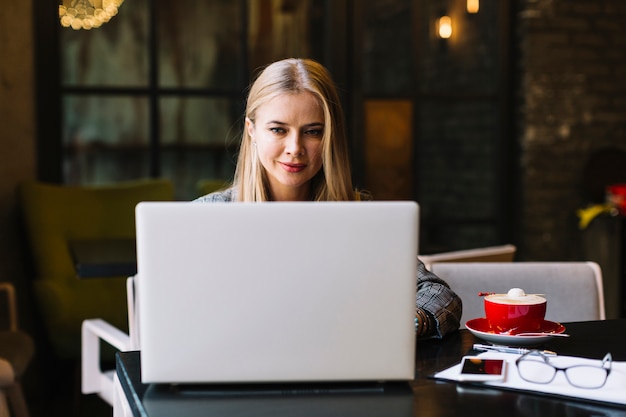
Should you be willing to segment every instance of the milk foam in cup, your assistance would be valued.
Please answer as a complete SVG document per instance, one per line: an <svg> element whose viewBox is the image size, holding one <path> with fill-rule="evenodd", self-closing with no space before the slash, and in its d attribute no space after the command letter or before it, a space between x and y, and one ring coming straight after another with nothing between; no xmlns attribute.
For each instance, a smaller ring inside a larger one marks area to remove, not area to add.
<svg viewBox="0 0 626 417"><path fill-rule="evenodd" d="M505 294L491 294L484 297L484 306L487 319L492 328L500 332L509 332L514 333L538 331L543 323L547 305L547 301L543 296L535 294L526 294L522 288L512 288Z"/></svg>

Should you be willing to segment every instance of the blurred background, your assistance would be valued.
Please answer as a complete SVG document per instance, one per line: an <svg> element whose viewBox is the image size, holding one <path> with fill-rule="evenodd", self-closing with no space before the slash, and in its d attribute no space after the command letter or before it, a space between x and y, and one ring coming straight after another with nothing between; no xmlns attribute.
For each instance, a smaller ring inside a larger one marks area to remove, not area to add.
<svg viewBox="0 0 626 417"><path fill-rule="evenodd" d="M16 192L17 183L31 179L64 185L97 185L144 178L166 178L173 182L177 200L191 200L202 194L199 181L228 181L232 177L241 129L246 88L260 67L285 57L308 57L318 60L330 70L339 88L346 115L355 183L379 199L417 200L421 207L421 254L513 243L519 260L587 260L609 232L623 237L620 216L612 216L602 237L589 241L589 231L579 226L578 209L605 202L605 186L626 181L626 69L625 2L617 0L175 0L4 0L0 9L0 277L16 284L24 327L38 335L38 319L28 282L32 267L24 241ZM72 367L35 367L27 377L27 397L46 400L53 375L42 376L36 372L75 372ZM106 21L81 20L81 13L114 7ZM75 389L67 389L56 404L64 412L75 406ZM607 248L621 275L621 246Z"/></svg>

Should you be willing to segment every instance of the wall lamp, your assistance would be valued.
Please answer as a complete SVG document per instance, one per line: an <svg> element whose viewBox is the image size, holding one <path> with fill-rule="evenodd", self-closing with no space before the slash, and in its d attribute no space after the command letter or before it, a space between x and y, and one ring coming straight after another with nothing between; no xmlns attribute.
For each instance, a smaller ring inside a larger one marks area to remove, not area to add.
<svg viewBox="0 0 626 417"><path fill-rule="evenodd" d="M478 13L480 5L479 4L479 0L467 0L466 4L466 8L468 13L473 14Z"/></svg>
<svg viewBox="0 0 626 417"><path fill-rule="evenodd" d="M441 16L438 20L437 29L437 33L439 37L443 39L447 39L451 37L452 33L452 19L448 16Z"/></svg>

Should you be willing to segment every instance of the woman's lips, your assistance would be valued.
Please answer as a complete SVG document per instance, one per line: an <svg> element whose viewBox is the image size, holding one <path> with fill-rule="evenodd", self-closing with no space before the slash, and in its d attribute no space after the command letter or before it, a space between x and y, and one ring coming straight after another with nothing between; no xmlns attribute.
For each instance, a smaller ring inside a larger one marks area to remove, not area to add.
<svg viewBox="0 0 626 417"><path fill-rule="evenodd" d="M280 162L281 166L288 172L293 173L301 172L302 171L306 168L306 164L290 163Z"/></svg>

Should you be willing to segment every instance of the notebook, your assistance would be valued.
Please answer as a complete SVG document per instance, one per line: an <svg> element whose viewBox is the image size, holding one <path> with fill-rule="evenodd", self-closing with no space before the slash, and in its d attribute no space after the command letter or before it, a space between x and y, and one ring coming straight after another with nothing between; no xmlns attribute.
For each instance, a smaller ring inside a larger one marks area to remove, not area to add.
<svg viewBox="0 0 626 417"><path fill-rule="evenodd" d="M413 379L415 347L414 316L418 239L418 204L410 201L382 202L299 202L241 203L141 202L136 208L138 274L136 278L137 306L140 333L142 382L147 383L235 383L365 381L397 381Z"/></svg>

